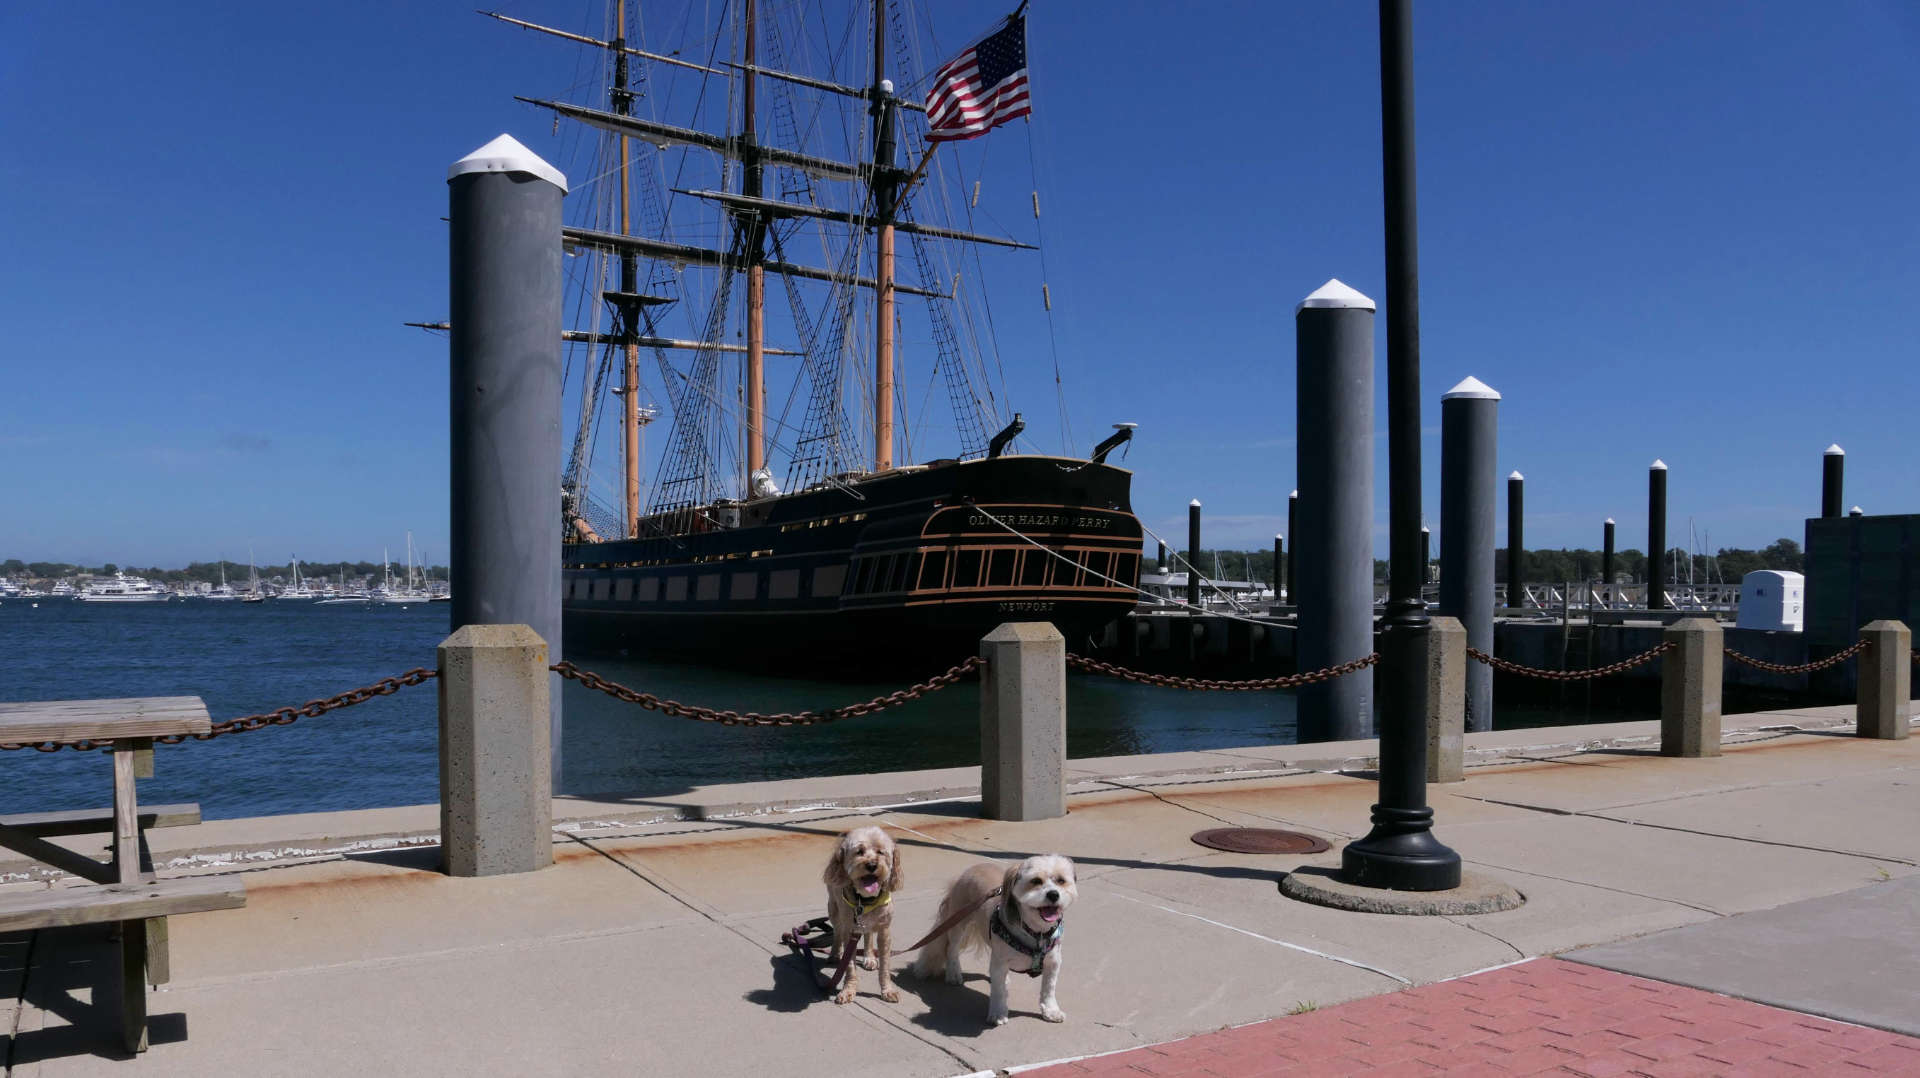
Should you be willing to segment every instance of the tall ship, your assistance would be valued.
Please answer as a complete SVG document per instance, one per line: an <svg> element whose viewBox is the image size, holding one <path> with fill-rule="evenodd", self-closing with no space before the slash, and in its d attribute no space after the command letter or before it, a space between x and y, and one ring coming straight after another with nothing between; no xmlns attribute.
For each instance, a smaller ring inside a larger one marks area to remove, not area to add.
<svg viewBox="0 0 1920 1078"><path fill-rule="evenodd" d="M1039 240L1039 191L1000 185L981 203L992 130L1003 125L1003 156L1030 148L1025 4L936 67L919 61L926 27L909 4L876 0L819 12L810 4L741 0L722 6L724 25L656 29L647 41L629 4L615 3L596 34L491 16L579 48L579 62L598 65L591 102L520 97L550 117L559 139L579 136L564 236L574 324L565 331L567 393L579 400L576 430L563 469L563 629L568 653L615 653L832 673L916 673L960 662L1000 622L1051 621L1074 647L1136 603L1142 529L1130 506L1130 472L1107 461L1133 434L1127 422L1084 454L1040 452L1025 444L1006 370L1058 369L1050 331L1001 340L987 304L983 256L1037 247L981 228L1030 205ZM643 436L660 419L669 431L650 457ZM1033 307L1052 304L1043 277Z"/></svg>

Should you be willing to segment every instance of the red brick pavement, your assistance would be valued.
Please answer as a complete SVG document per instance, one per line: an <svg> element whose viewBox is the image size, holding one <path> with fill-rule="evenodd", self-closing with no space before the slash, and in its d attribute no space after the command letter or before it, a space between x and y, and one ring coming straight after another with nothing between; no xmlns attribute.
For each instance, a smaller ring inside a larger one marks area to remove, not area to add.
<svg viewBox="0 0 1920 1078"><path fill-rule="evenodd" d="M1160 1045L1022 1072L1020 1078L1080 1078L1084 1075L1251 1078L1270 1076L1555 1074L1584 1076L1831 1075L1920 1074L1920 1040L1556 959L1538 959L1476 975Z"/></svg>

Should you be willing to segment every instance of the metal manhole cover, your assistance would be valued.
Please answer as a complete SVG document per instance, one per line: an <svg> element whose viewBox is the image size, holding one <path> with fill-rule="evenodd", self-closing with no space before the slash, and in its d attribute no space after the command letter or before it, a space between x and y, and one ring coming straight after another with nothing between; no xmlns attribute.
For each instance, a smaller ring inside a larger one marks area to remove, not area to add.
<svg viewBox="0 0 1920 1078"><path fill-rule="evenodd" d="M1274 829L1244 828L1221 828L1201 831L1191 835L1192 841L1203 846L1229 852L1252 854L1309 854L1330 850L1329 843L1317 837L1297 832Z"/></svg>

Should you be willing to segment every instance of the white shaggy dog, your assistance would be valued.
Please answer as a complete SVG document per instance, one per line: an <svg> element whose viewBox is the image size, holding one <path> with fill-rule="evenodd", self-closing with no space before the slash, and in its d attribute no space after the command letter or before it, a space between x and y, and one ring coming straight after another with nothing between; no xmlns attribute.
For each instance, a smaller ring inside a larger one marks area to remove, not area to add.
<svg viewBox="0 0 1920 1078"><path fill-rule="evenodd" d="M868 957L848 965L846 980L833 1001L842 1005L854 1000L858 984L858 969L878 970L879 994L886 1002L897 1002L900 996L890 980L892 893L902 885L899 850L891 836L879 827L869 826L852 829L840 837L822 875L827 892L828 916L836 943L863 939Z"/></svg>
<svg viewBox="0 0 1920 1078"><path fill-rule="evenodd" d="M1065 912L1077 896L1074 863L1064 855L1036 855L1011 866L988 862L971 867L952 883L938 910L936 925L968 909L973 912L942 937L925 946L911 969L915 976L928 980L943 970L947 983L962 984L961 953L984 946L989 949L989 1024L1003 1025L1008 1019L1007 981L1010 970L1040 977L1040 1013L1050 1023L1066 1020L1056 1000L1056 989L1063 956L1061 944Z"/></svg>

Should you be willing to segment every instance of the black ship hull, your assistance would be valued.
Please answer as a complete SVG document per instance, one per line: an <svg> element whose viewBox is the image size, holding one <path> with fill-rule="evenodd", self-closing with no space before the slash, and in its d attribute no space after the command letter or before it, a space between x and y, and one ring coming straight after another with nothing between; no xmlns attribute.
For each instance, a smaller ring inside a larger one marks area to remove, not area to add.
<svg viewBox="0 0 1920 1078"><path fill-rule="evenodd" d="M617 654L833 677L916 676L945 668L978 651L979 638L1004 621L1049 621L1061 630L1071 650L1135 605L1142 532L1129 504L1130 473L1100 462L1020 455L902 469L862 480L741 503L723 503L643 521L641 529L671 532L635 539L566 545L563 636L568 654Z"/></svg>

